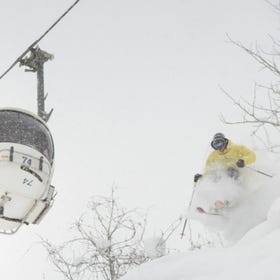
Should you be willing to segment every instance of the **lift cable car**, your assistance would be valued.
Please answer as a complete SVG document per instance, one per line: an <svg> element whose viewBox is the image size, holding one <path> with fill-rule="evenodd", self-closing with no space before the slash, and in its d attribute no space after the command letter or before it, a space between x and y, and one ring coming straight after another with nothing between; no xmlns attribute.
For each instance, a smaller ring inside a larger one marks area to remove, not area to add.
<svg viewBox="0 0 280 280"><path fill-rule="evenodd" d="M53 204L55 192L54 188L51 184L54 166L54 146L52 136L46 124L52 112L45 113L44 102L46 98L44 94L43 63L52 58L51 55L38 48L32 48L30 56L21 60L21 64L28 67L27 71L37 72L38 90L37 94L38 108L38 116L30 112L16 108L4 108L0 109L0 233L9 234L15 233L24 224L38 224Z"/></svg>
<svg viewBox="0 0 280 280"><path fill-rule="evenodd" d="M0 108L0 233L9 234L15 233L24 224L38 224L53 204L55 194L55 190L51 183L52 176L54 168L54 146L52 136L46 124L52 113L53 110L46 114L44 105L46 98L44 91L44 63L54 57L52 55L42 50L38 47L38 43L75 7L80 0L76 0L47 30L24 51L0 77L1 80L16 64L28 67L26 71L33 72L37 72L37 92L38 116L24 110L16 108ZM25 56L30 53L29 57Z"/></svg>

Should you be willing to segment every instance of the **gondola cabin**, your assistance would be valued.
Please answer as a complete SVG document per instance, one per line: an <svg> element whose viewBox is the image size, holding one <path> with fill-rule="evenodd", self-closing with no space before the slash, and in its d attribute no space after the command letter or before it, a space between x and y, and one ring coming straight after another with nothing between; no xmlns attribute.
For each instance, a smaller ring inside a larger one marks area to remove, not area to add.
<svg viewBox="0 0 280 280"><path fill-rule="evenodd" d="M52 205L54 194L54 188L51 184L54 164L54 148L52 136L44 121L37 116L29 112L20 109L4 108L0 110L0 233L11 234L16 232L22 224L38 224L48 210Z"/></svg>

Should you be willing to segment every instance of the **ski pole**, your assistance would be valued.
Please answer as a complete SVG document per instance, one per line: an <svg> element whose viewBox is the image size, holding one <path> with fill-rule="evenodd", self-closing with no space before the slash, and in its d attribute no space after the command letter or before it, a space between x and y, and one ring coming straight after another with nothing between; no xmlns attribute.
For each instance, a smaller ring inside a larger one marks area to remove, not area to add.
<svg viewBox="0 0 280 280"><path fill-rule="evenodd" d="M183 239L185 232L186 227L188 219L189 218L185 218L184 224L183 227L181 234L181 239Z"/></svg>
<svg viewBox="0 0 280 280"><path fill-rule="evenodd" d="M193 189L190 201L188 206L188 210L189 210L192 204L193 199L196 187L196 182L194 182ZM189 217L185 218L183 228L181 234L181 239L183 238L185 231L188 220L190 220L187 218Z"/></svg>
<svg viewBox="0 0 280 280"><path fill-rule="evenodd" d="M256 172L263 175L268 177L273 178L273 176L262 171L256 169L249 166L245 166L246 168Z"/></svg>

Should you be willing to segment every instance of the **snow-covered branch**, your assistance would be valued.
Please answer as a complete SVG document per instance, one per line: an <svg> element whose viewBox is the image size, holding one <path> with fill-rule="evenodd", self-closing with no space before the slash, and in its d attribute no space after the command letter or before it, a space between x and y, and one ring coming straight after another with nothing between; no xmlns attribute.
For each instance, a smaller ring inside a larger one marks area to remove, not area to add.
<svg viewBox="0 0 280 280"><path fill-rule="evenodd" d="M72 227L75 237L58 246L53 245L49 241L43 240L43 244L47 251L51 261L59 272L68 280L95 279L116 280L125 274L129 269L149 260L150 259L145 252L143 239L146 227L147 220L146 215L137 209L126 209L121 206L119 201L116 196L115 189L113 188L109 197L95 196L88 206L89 211L78 219Z"/></svg>
<svg viewBox="0 0 280 280"><path fill-rule="evenodd" d="M269 52L266 52L257 45L253 48L247 47L241 43L233 40L228 36L230 42L244 51L257 61L261 68L269 71L274 77L271 79L275 80L276 75L277 81L272 83L268 86L262 85L255 85L254 91L252 96L252 100L246 100L242 98L237 99L231 94L222 88L222 91L241 112L242 116L240 120L229 121L224 115L220 116L222 121L227 124L247 124L253 126L252 134L262 141L266 146L272 150L277 146L271 143L270 139L275 131L279 133L280 131L280 88L279 84L280 72L279 66L280 60L279 61L280 53L280 43L272 38L273 51ZM279 12L279 7L277 6Z"/></svg>

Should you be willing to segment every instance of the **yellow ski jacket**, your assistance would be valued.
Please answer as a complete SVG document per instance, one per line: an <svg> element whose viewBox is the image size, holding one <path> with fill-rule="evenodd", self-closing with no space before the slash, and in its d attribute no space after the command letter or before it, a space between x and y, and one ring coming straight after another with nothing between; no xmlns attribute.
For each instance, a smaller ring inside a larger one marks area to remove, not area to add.
<svg viewBox="0 0 280 280"><path fill-rule="evenodd" d="M253 163L256 159L256 156L254 152L242 145L239 145L233 144L229 139L226 149L223 151L216 150L211 153L208 157L207 161L206 162L206 172L214 165L218 165L226 167L224 168L231 167L236 167L236 163L239 159L243 159L246 165Z"/></svg>

